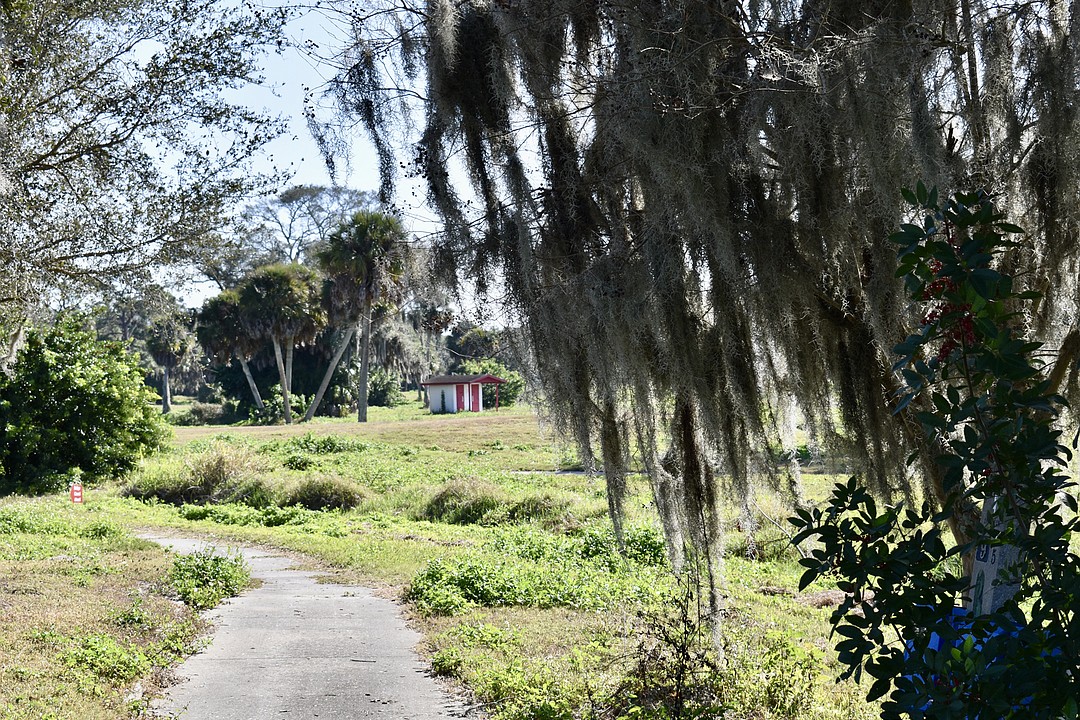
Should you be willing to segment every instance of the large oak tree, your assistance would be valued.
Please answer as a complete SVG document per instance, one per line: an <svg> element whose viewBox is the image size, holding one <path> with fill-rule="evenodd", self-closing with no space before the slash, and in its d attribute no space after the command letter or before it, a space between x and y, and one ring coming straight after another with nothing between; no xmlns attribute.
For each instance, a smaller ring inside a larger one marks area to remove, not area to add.
<svg viewBox="0 0 1080 720"><path fill-rule="evenodd" d="M0 221L0 315L16 330L32 305L68 289L145 279L152 269L190 261L216 240L215 230L237 201L261 182L244 164L277 131L275 121L228 98L229 91L259 81L259 55L281 43L282 14L248 2L226 3L215 0L7 0L0 5Z"/></svg>
<svg viewBox="0 0 1080 720"><path fill-rule="evenodd" d="M417 9L379 4L361 19L334 88L344 113L366 125L381 153L385 193L392 192L399 165L392 149L409 142L408 171L422 175L444 228L434 250L448 276L472 278L482 290L501 280L528 334L549 405L586 454L599 446L617 528L631 441L639 445L674 552L691 543L719 560L718 498L729 490L744 497L766 446L792 451L795 418L802 418L812 438L853 454L881 493L912 490L903 460L916 449L928 493L942 497L941 473L909 410L893 414L897 381L890 371L893 347L915 322L895 275L896 260L886 236L906 218L899 190L919 178L943 188L986 187L1008 215L1031 230L1027 244L1005 255L1004 268L1046 298L1026 321L1031 334L1062 352L1052 377L1074 389L1080 216L1080 135L1077 125L1080 18L1068 3L964 0L738 2L705 0L482 2L432 1ZM952 529L961 542L968 537L960 512ZM797 497L798 467L788 477Z"/></svg>

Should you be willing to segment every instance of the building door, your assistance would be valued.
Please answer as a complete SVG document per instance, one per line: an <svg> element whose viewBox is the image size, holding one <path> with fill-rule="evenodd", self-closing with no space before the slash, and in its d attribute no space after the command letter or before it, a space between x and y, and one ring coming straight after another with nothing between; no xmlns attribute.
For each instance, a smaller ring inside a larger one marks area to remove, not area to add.
<svg viewBox="0 0 1080 720"><path fill-rule="evenodd" d="M456 387L456 405L455 412L460 412L465 410L464 404L465 402L465 385L459 384L454 387Z"/></svg>
<svg viewBox="0 0 1080 720"><path fill-rule="evenodd" d="M481 408L481 387L478 383L471 386L472 394L472 401L471 410L475 412L479 412Z"/></svg>

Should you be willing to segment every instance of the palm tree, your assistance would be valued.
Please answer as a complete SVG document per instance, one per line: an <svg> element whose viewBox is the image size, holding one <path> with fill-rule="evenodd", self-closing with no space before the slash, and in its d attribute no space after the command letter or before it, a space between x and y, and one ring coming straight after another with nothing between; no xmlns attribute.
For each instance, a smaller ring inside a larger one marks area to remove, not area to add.
<svg viewBox="0 0 1080 720"><path fill-rule="evenodd" d="M328 307L336 323L348 323L348 330L333 358L313 401L304 418L305 422L311 419L345 350L356 332L361 332L360 375L358 382L358 422L366 422L372 319L372 309L381 302L393 301L404 275L408 250L405 232L399 220L393 216L371 211L360 211L331 234L325 247L317 253L317 258L327 277L328 289Z"/></svg>
<svg viewBox="0 0 1080 720"><path fill-rule="evenodd" d="M181 314L175 313L156 319L148 329L145 340L147 350L155 361L162 369L163 374L162 387L162 413L167 415L171 410L170 371L181 364L194 343L187 318Z"/></svg>
<svg viewBox="0 0 1080 720"><path fill-rule="evenodd" d="M290 392L292 376L293 351L297 343L311 342L325 322L325 315L321 306L318 277L315 270L294 263L263 266L250 275L240 288L241 322L251 335L269 338L273 345L283 397L286 424L292 424Z"/></svg>
<svg viewBox="0 0 1080 720"><path fill-rule="evenodd" d="M196 334L200 344L208 355L221 364L227 364L234 358L238 360L249 385L256 407L262 411L264 405L261 395L252 375L248 362L262 344L262 340L249 334L241 321L241 306L239 293L235 290L226 290L215 296L206 300L198 314Z"/></svg>

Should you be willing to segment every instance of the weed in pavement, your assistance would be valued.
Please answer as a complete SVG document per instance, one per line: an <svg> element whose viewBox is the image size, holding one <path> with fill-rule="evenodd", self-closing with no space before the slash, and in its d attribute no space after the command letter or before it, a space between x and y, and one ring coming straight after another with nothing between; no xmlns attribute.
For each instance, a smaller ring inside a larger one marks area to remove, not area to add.
<svg viewBox="0 0 1080 720"><path fill-rule="evenodd" d="M250 572L243 558L238 555L219 555L213 547L203 549L191 554L176 557L169 571L168 578L169 583L183 601L194 609L201 610L216 607L222 600L236 595L250 583Z"/></svg>

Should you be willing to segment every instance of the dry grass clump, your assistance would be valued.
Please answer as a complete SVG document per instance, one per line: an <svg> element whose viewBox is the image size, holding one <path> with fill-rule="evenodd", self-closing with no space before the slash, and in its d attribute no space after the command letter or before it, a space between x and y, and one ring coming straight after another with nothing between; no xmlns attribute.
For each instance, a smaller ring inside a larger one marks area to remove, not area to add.
<svg viewBox="0 0 1080 720"><path fill-rule="evenodd" d="M452 479L430 499L420 513L420 518L436 522L442 522L454 524L477 524L495 521L497 513L504 512L508 503L505 493L499 488L478 478Z"/></svg>
<svg viewBox="0 0 1080 720"><path fill-rule="evenodd" d="M305 477L285 491L282 505L298 505L311 510L349 510L360 506L367 498L362 488L354 483L340 477L320 475Z"/></svg>
<svg viewBox="0 0 1080 720"><path fill-rule="evenodd" d="M274 504L276 489L264 476L272 469L267 460L245 446L214 440L206 449L183 462L157 464L152 471L143 471L123 490L124 494L142 500L154 498L173 505L239 502L257 507Z"/></svg>

